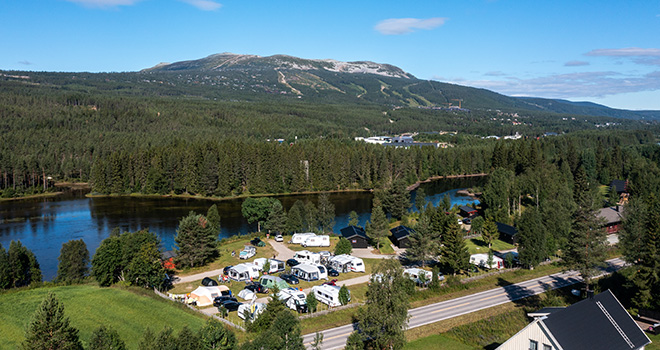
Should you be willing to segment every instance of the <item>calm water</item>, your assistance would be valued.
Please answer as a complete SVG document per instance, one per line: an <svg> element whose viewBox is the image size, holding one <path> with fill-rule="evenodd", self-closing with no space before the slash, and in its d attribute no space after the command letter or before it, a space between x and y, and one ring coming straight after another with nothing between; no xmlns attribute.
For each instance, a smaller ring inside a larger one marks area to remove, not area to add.
<svg viewBox="0 0 660 350"><path fill-rule="evenodd" d="M124 231L132 231L148 228L160 236L165 250L172 249L174 245L174 237L179 220L191 211L205 213L213 203L217 204L222 220L222 232L220 236L224 237L256 231L256 224L250 226L241 215L242 199L223 201L216 201L192 199L144 198L121 197L117 198L85 198L85 191L71 191L57 197L4 202L0 202L0 243L7 250L11 240L19 240L36 254L46 280L54 278L57 272L58 257L62 244L73 239L83 239L92 255L102 240L106 238L114 227L119 227ZM334 203L336 210L336 218L335 233L347 225L350 211L357 211L361 226L369 219L373 196L370 192L330 193L330 200ZM437 205L445 194L449 194L453 204L462 205L473 202L472 198L456 196L456 192L460 189L482 184L485 178L466 178L441 180L421 185L427 195L427 200ZM317 202L317 195L279 196L278 198L287 210L298 200ZM412 192L411 204L414 202L415 192Z"/></svg>

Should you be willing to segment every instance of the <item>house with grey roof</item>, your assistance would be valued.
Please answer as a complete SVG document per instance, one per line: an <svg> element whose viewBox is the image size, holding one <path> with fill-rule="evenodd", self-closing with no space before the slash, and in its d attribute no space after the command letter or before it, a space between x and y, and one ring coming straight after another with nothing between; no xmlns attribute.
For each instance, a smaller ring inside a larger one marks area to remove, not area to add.
<svg viewBox="0 0 660 350"><path fill-rule="evenodd" d="M607 234L614 234L619 232L623 218L623 207L616 205L618 206L602 208L598 211L597 216L603 220L603 225L607 230Z"/></svg>
<svg viewBox="0 0 660 350"><path fill-rule="evenodd" d="M535 317L531 323L501 345L495 350L563 350L586 349L631 350L643 350L651 341L611 292L608 290L595 296L586 299L562 309L554 308L547 308L529 315Z"/></svg>

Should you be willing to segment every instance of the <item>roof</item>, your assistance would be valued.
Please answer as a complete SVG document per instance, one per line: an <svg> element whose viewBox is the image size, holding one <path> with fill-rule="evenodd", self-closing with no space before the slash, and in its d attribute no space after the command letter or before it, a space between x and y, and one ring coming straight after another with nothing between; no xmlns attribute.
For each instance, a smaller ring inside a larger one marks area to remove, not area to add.
<svg viewBox="0 0 660 350"><path fill-rule="evenodd" d="M238 273L247 272L253 267L255 267L257 266L251 263L243 263L231 267L230 270L234 270L238 272Z"/></svg>
<svg viewBox="0 0 660 350"><path fill-rule="evenodd" d="M477 209L467 206L461 206L460 205L459 210L466 212L476 212L477 210Z"/></svg>
<svg viewBox="0 0 660 350"><path fill-rule="evenodd" d="M536 311L527 313L528 317L530 317L534 318L547 316L555 312L566 309L564 308L566 307L546 307Z"/></svg>
<svg viewBox="0 0 660 350"><path fill-rule="evenodd" d="M365 232L363 228L356 226L350 226L343 228L340 230L341 234L344 238L349 239L356 236L359 236L365 239L367 239L366 233Z"/></svg>
<svg viewBox="0 0 660 350"><path fill-rule="evenodd" d="M623 213L621 209L617 210L617 208L622 208L617 206L617 207L609 207L603 208L598 211L598 217L602 218L605 220L605 224L612 224L617 223L622 221L623 219L622 215Z"/></svg>
<svg viewBox="0 0 660 350"><path fill-rule="evenodd" d="M615 188L617 193L621 193L626 192L627 187L626 184L627 181L623 180L615 179L616 180L612 180L610 184L610 188L614 187Z"/></svg>
<svg viewBox="0 0 660 350"><path fill-rule="evenodd" d="M292 270L295 269L297 269L303 271L307 273L314 273L314 272L318 273L319 271L318 267L312 265L304 264L300 264L293 267L292 266Z"/></svg>
<svg viewBox="0 0 660 350"><path fill-rule="evenodd" d="M163 260L167 260L171 258L173 258L177 256L177 252L174 250L169 250L161 253L161 257Z"/></svg>
<svg viewBox="0 0 660 350"><path fill-rule="evenodd" d="M345 254L341 254L341 255L334 256L329 259L329 261L334 262L338 262L336 263L343 264L350 263L354 261L362 261L362 259L360 258Z"/></svg>
<svg viewBox="0 0 660 350"><path fill-rule="evenodd" d="M651 342L640 328L611 292L608 290L591 298L585 299L562 310L551 313L542 321L563 349L637 349Z"/></svg>
<svg viewBox="0 0 660 350"><path fill-rule="evenodd" d="M497 228L500 233L503 234L513 237L514 236L518 233L518 231L515 227L505 224L498 222L496 222Z"/></svg>
<svg viewBox="0 0 660 350"><path fill-rule="evenodd" d="M398 240L402 239L410 235L415 232L414 230L405 226L400 225L390 230L390 231L394 237Z"/></svg>

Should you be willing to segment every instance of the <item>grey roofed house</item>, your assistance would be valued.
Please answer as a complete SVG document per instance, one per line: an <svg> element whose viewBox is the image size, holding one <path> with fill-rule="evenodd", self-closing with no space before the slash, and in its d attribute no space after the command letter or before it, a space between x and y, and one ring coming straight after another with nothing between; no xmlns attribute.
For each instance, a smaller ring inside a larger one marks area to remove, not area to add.
<svg viewBox="0 0 660 350"><path fill-rule="evenodd" d="M611 292L608 290L593 297L585 299L562 310L551 310L547 315L536 318L526 327L497 348L499 350L527 350L531 349L544 350L594 349L623 350L633 350L644 349L651 341Z"/></svg>
<svg viewBox="0 0 660 350"><path fill-rule="evenodd" d="M603 220L604 226L607 230L607 234L613 234L618 232L623 219L623 207L616 205L618 206L612 207L608 207L599 209L597 216Z"/></svg>

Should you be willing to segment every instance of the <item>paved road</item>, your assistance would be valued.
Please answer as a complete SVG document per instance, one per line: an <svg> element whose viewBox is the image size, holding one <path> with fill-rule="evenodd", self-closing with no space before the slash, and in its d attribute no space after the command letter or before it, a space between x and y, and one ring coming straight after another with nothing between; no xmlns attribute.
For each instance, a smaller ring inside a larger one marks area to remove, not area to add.
<svg viewBox="0 0 660 350"><path fill-rule="evenodd" d="M569 271L538 278L454 299L409 310L408 328L414 328L470 313L542 293L546 291L571 285L582 281L577 272ZM323 348L327 350L343 348L347 339L355 326L351 324L324 331ZM608 260L608 266L605 270L604 275L622 268L624 263L621 259ZM308 334L304 336L304 345L309 346L313 340L315 334Z"/></svg>

